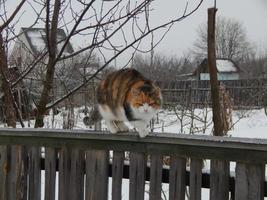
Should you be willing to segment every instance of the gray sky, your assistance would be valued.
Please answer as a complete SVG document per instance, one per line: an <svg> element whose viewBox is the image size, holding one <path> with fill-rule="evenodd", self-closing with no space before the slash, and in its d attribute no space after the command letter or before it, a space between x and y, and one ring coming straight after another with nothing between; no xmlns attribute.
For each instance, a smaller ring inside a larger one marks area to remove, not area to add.
<svg viewBox="0 0 267 200"><path fill-rule="evenodd" d="M217 6L218 10L216 14L218 16L233 18L241 22L244 26L247 32L248 38L262 48L267 49L267 26L266 22L264 22L267 18L267 1L265 0L217 0ZM213 0L205 0L203 4L199 10L193 15L186 19L182 22L178 23L170 32L165 39L157 49L157 52L163 52L168 55L181 55L190 48L191 48L196 38L196 30L201 23L205 23L207 20L207 8L213 6ZM162 5L159 6L165 10L161 12L163 17L165 12L166 14L171 8L165 2L170 2L176 3L178 7L183 5L181 0L165 0L163 1L159 1ZM174 9L175 7L173 4L172 6Z"/></svg>
<svg viewBox="0 0 267 200"><path fill-rule="evenodd" d="M217 7L218 9L217 16L222 16L236 19L242 23L246 29L248 38L262 49L267 49L267 24L263 22L267 19L267 0L217 0ZM202 23L207 21L207 8L212 7L214 2L213 0L204 0L204 2L198 11L188 18L176 24L171 30L160 44L155 50L158 53L168 56L179 56L189 52L192 47L197 35L196 31L198 26ZM188 1L188 9L193 8L200 0L155 0L153 4L154 9L150 16L151 18L151 25L158 24L173 16L182 15L187 1ZM21 26L27 26L31 24L32 14L26 10L22 18L17 25L17 32ZM117 59L118 65L122 65L126 62L127 58L131 54L128 50L124 55ZM78 40L72 40L73 46L79 45L83 43L83 38ZM14 7L14 3L19 0L7 1L8 5L13 11ZM150 41L145 41L142 47L148 50ZM162 33L158 31L159 35L155 34L155 39ZM121 40L121 37L116 39Z"/></svg>

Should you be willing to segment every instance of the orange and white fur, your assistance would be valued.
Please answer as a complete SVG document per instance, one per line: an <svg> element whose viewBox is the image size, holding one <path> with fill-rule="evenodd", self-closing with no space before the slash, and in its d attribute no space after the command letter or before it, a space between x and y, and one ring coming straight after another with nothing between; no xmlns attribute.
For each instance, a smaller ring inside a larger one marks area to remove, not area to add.
<svg viewBox="0 0 267 200"><path fill-rule="evenodd" d="M124 122L129 122L137 131L142 138L148 135L149 131L147 127L148 123L153 117L161 108L162 97L160 89L150 80L146 78L140 73L134 69L123 69L110 73L105 79L100 82L97 92L98 110L102 117L106 122L106 124L111 133L124 132L128 131L128 127L126 126Z"/></svg>

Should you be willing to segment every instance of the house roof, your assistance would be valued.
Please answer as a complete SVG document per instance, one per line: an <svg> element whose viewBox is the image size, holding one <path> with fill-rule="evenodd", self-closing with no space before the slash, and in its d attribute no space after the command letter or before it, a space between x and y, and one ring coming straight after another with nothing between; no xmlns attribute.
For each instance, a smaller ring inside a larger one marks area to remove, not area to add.
<svg viewBox="0 0 267 200"><path fill-rule="evenodd" d="M220 72L238 72L238 69L232 61L227 59L217 59L216 61L217 71Z"/></svg>
<svg viewBox="0 0 267 200"><path fill-rule="evenodd" d="M216 62L217 72L224 73L236 73L240 72L240 70L239 68L232 60L228 59L216 59ZM201 63L196 70L194 74L198 72L201 73L207 73L209 72L208 61L207 59L204 59Z"/></svg>
<svg viewBox="0 0 267 200"><path fill-rule="evenodd" d="M35 54L37 54L47 48L47 44L45 28L21 28L21 31L25 36L30 47L32 52ZM63 46L64 42L64 39L67 37L65 31L62 29L58 29L57 34L57 40L59 41L58 45L58 49L59 49ZM74 51L72 46L69 41L63 53L64 54L70 54Z"/></svg>

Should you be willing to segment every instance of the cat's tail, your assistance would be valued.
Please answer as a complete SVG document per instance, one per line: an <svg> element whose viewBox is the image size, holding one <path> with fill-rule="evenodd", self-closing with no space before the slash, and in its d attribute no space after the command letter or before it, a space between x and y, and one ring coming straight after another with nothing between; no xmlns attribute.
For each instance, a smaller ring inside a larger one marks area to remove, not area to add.
<svg viewBox="0 0 267 200"><path fill-rule="evenodd" d="M99 111L97 106L93 106L95 107L90 111L89 116L85 116L83 120L83 123L87 126L91 126L98 122L102 119L102 117Z"/></svg>

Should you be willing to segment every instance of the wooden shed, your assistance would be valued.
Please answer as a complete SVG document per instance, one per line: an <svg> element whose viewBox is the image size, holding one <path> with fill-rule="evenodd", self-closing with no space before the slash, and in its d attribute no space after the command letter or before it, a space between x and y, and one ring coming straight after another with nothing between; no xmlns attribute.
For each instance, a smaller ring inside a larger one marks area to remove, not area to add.
<svg viewBox="0 0 267 200"><path fill-rule="evenodd" d="M241 70L240 69L232 60L228 59L216 59L216 64L217 70L218 80L239 80L240 78L240 74ZM197 68L194 73L195 76L197 80L210 80L209 73L208 59L204 59L201 63Z"/></svg>

